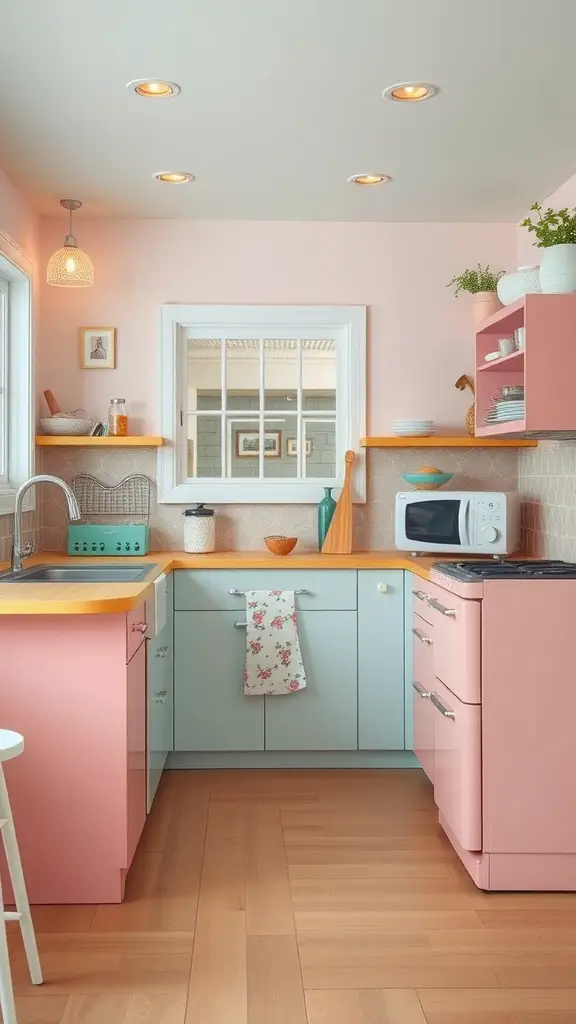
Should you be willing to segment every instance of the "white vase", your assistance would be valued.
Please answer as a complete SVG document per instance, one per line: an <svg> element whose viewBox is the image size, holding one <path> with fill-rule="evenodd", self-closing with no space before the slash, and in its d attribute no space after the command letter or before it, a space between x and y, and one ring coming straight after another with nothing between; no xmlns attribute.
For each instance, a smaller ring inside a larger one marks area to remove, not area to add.
<svg viewBox="0 0 576 1024"><path fill-rule="evenodd" d="M541 288L539 274L539 269L537 265L519 267L516 271L506 274L500 278L497 284L497 293L500 300L505 306L511 304L522 298L527 294L540 292Z"/></svg>
<svg viewBox="0 0 576 1024"><path fill-rule="evenodd" d="M542 293L576 293L576 244L571 243L567 244L561 244L544 248L540 268L540 284Z"/></svg>

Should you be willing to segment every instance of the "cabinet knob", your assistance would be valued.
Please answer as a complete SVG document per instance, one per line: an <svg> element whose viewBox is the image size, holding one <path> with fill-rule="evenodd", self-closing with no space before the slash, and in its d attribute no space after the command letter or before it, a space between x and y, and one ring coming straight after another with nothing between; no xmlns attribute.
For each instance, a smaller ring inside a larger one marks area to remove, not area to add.
<svg viewBox="0 0 576 1024"><path fill-rule="evenodd" d="M377 589L379 593L387 593L388 589L388 585L384 583L380 583L377 585Z"/></svg>

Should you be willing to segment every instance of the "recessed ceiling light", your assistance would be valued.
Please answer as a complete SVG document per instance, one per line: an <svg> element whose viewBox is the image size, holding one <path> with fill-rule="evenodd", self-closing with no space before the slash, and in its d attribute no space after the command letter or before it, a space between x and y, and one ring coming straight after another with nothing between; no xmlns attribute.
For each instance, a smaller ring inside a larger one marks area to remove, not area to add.
<svg viewBox="0 0 576 1024"><path fill-rule="evenodd" d="M433 97L437 92L437 87L428 83L416 82L408 82L406 83L401 83L391 86L384 90L383 94L383 98L398 102L419 102Z"/></svg>
<svg viewBox="0 0 576 1024"><path fill-rule="evenodd" d="M157 172L153 174L153 178L163 183L178 184L188 183L195 180L195 176L191 173L180 171L165 171L163 172Z"/></svg>
<svg viewBox="0 0 576 1024"><path fill-rule="evenodd" d="M390 176L380 173L364 173L360 174L356 174L351 176L346 180L350 183L366 186L390 182L391 180Z"/></svg>
<svg viewBox="0 0 576 1024"><path fill-rule="evenodd" d="M163 80L149 79L137 79L128 83L126 87L128 91L134 91L137 95L148 98L168 98L177 95L180 91L180 87L175 83Z"/></svg>

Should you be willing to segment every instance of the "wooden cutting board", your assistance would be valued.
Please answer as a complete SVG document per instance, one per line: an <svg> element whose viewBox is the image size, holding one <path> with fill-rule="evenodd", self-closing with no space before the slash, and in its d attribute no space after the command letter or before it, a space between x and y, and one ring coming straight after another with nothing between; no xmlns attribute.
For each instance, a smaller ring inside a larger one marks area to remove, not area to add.
<svg viewBox="0 0 576 1024"><path fill-rule="evenodd" d="M351 486L351 480L352 468L355 454L350 450L345 453L345 474L343 487L327 534L322 549L322 553L339 554L349 554L352 550L353 518L353 512Z"/></svg>

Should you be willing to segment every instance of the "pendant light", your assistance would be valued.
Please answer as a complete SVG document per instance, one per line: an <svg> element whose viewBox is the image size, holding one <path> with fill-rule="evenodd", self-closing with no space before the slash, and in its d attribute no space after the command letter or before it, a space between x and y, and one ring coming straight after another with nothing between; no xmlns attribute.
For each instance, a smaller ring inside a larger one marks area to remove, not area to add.
<svg viewBox="0 0 576 1024"><path fill-rule="evenodd" d="M76 238L72 232L72 212L82 207L82 201L62 199L59 204L70 212L69 231L64 240L64 246L53 253L48 262L46 279L48 284L59 287L91 287L94 282L94 270L92 262L89 256L77 246Z"/></svg>

